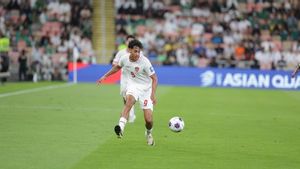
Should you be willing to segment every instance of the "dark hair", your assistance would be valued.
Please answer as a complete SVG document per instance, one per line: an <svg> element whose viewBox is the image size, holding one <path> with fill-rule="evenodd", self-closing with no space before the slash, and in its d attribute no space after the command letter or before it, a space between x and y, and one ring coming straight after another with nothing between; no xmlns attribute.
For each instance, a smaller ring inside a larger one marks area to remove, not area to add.
<svg viewBox="0 0 300 169"><path fill-rule="evenodd" d="M131 39L135 39L135 36L133 35L127 35L126 37L126 41L131 38Z"/></svg>
<svg viewBox="0 0 300 169"><path fill-rule="evenodd" d="M141 49L143 49L143 47L142 43L138 40L134 39L135 40L130 41L128 47L128 48L132 49L136 46L140 48Z"/></svg>

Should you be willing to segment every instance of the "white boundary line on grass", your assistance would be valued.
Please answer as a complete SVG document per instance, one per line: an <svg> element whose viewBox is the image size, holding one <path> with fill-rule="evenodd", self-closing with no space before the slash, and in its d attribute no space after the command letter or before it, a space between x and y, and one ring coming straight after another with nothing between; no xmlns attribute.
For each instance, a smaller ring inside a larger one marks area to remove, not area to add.
<svg viewBox="0 0 300 169"><path fill-rule="evenodd" d="M77 111L94 111L99 112L99 108L97 107L65 107L58 105L47 106L41 105L27 105L23 106L17 105L12 106L10 105L0 105L0 108L5 109L20 109L24 110L25 109L42 110L62 110L62 109L66 110ZM102 111L100 112L113 111L119 111L119 108L105 108L100 110Z"/></svg>
<svg viewBox="0 0 300 169"><path fill-rule="evenodd" d="M8 97L12 96L25 94L37 92L49 90L54 89L68 87L74 85L73 83L68 83L66 84L60 85L56 85L43 87L31 89L24 90L13 92L8 93L0 94L0 98Z"/></svg>

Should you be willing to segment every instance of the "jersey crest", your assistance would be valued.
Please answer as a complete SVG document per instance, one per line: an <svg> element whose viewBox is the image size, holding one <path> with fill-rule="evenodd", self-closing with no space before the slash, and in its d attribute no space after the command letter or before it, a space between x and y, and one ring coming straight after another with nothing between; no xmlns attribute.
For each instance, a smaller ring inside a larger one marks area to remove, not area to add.
<svg viewBox="0 0 300 169"><path fill-rule="evenodd" d="M138 72L139 71L139 67L135 67L135 71Z"/></svg>

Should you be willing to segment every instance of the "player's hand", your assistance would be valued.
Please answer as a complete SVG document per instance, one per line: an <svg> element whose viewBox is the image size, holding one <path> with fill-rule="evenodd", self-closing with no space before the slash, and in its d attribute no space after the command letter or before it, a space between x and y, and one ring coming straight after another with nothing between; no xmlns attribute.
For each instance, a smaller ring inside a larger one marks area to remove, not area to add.
<svg viewBox="0 0 300 169"><path fill-rule="evenodd" d="M155 95L151 95L151 99L154 106L156 103L156 99Z"/></svg>
<svg viewBox="0 0 300 169"><path fill-rule="evenodd" d="M97 85L100 85L106 77L104 76L101 77L101 78L97 80Z"/></svg>

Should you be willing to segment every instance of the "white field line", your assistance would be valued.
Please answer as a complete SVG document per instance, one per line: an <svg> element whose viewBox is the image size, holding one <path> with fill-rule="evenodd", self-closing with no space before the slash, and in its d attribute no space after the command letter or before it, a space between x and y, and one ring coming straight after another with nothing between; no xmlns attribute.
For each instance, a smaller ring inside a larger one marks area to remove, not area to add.
<svg viewBox="0 0 300 169"><path fill-rule="evenodd" d="M283 91L283 93L284 93L288 96L293 98L294 99L298 101L300 100L300 92L296 91L298 92L292 91Z"/></svg>
<svg viewBox="0 0 300 169"><path fill-rule="evenodd" d="M61 85L56 85L43 87L31 89L24 90L13 92L8 93L0 94L0 98L8 97L13 96L25 94L38 92L43 91L45 91L53 89L68 87L73 85L75 84L69 83Z"/></svg>
<svg viewBox="0 0 300 169"><path fill-rule="evenodd" d="M63 106L56 105L50 106L46 106L40 105L42 106L34 105L35 106L23 105L24 106L17 105L11 106L13 105L0 105L0 108L5 109L19 109L24 110L24 109L41 110L61 110L82 111L99 111L99 112L114 111L118 112L122 110L118 108L105 108L100 110L99 107L77 107L71 106L73 107Z"/></svg>

